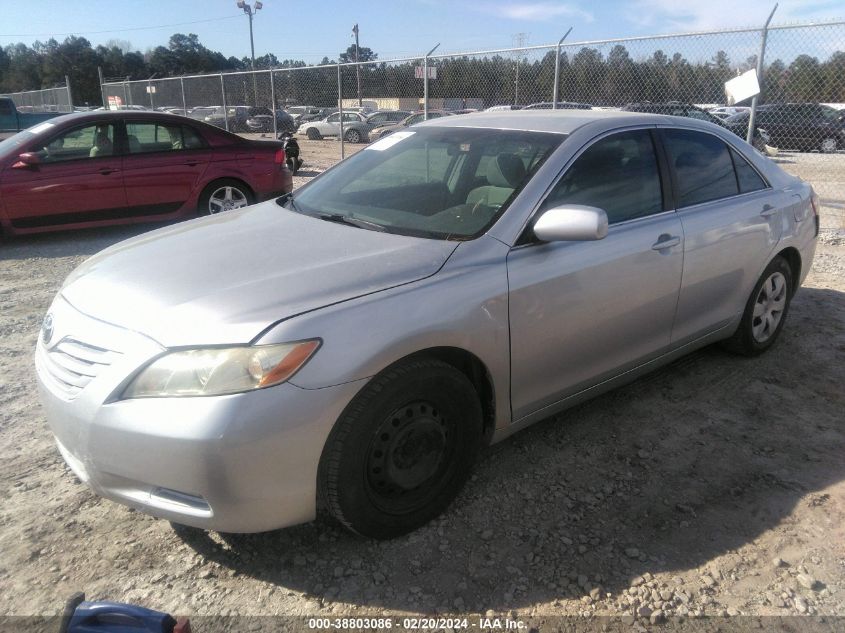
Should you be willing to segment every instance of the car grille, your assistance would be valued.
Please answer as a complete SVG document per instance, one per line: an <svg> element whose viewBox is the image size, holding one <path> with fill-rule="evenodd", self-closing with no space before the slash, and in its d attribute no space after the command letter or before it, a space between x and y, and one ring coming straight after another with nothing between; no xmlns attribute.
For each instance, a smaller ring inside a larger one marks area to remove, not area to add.
<svg viewBox="0 0 845 633"><path fill-rule="evenodd" d="M74 398L87 385L104 369L113 363L121 354L115 351L102 348L66 336L50 350L42 349L41 357L44 373L51 378L55 386L70 399Z"/></svg>

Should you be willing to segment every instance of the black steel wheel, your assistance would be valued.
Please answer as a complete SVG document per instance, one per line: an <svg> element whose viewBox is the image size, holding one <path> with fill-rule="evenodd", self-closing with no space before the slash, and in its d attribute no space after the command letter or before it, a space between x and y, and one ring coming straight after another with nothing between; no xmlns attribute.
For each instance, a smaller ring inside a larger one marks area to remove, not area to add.
<svg viewBox="0 0 845 633"><path fill-rule="evenodd" d="M441 513L453 499L467 478L481 443L482 433L482 413L477 393L468 378L453 366L434 359L417 358L392 366L373 379L349 405L335 427L324 449L318 474L320 495L331 513L346 527L362 535L375 538L391 538L420 527Z"/></svg>

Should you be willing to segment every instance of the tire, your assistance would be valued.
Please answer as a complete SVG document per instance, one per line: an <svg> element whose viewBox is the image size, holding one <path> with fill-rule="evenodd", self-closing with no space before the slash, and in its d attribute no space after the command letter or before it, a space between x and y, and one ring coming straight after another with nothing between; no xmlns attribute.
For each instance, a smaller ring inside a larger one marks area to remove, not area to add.
<svg viewBox="0 0 845 633"><path fill-rule="evenodd" d="M299 163L298 159L294 159L293 157L288 157L286 160L287 165L292 175L295 175L299 167Z"/></svg>
<svg viewBox="0 0 845 633"><path fill-rule="evenodd" d="M247 206L255 202L254 194L244 183L233 179L219 179L206 186L199 199L198 208L198 215L210 215ZM229 204L225 198L229 195Z"/></svg>
<svg viewBox="0 0 845 633"><path fill-rule="evenodd" d="M344 140L351 143L357 143L361 142L362 138L361 132L355 129L351 129L346 132L344 136Z"/></svg>
<svg viewBox="0 0 845 633"><path fill-rule="evenodd" d="M836 137L827 137L822 140L819 146L819 150L823 153L833 153L837 151L838 147L838 143Z"/></svg>
<svg viewBox="0 0 845 633"><path fill-rule="evenodd" d="M308 139L313 140L321 140L322 136L319 131L315 128L308 128L306 131L306 135Z"/></svg>
<svg viewBox="0 0 845 633"><path fill-rule="evenodd" d="M345 527L363 536L380 539L396 537L420 527L443 512L465 483L481 445L482 433L482 411L477 393L467 377L452 366L434 359L416 358L394 365L375 377L349 404L330 435L323 452L318 471L319 494L331 514Z"/></svg>
<svg viewBox="0 0 845 633"><path fill-rule="evenodd" d="M733 352L747 356L756 356L763 353L775 343L785 323L794 287L793 272L785 259L778 255L767 267L756 284L748 300L739 327L732 337L724 342L724 347Z"/></svg>

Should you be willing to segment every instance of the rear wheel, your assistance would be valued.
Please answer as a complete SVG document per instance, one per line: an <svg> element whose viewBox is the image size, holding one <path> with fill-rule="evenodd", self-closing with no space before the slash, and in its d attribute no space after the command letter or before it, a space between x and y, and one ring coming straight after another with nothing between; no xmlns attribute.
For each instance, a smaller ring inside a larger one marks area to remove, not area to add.
<svg viewBox="0 0 845 633"><path fill-rule="evenodd" d="M787 314L793 290L793 276L791 268L784 258L778 256L770 263L756 284L748 301L740 325L732 338L725 341L725 347L734 352L749 356L759 355L773 345L782 330Z"/></svg>
<svg viewBox="0 0 845 633"><path fill-rule="evenodd" d="M838 147L838 143L836 138L832 137L829 137L822 140L819 147L821 152L826 153L832 153L837 151Z"/></svg>
<svg viewBox="0 0 845 633"><path fill-rule="evenodd" d="M307 138L311 140L320 140L322 137L320 133L317 129L312 127L307 129L306 134Z"/></svg>
<svg viewBox="0 0 845 633"><path fill-rule="evenodd" d="M201 215L212 214L228 211L248 206L254 202L254 196L248 187L239 181L231 179L223 179L211 183L205 188L199 199L198 211Z"/></svg>
<svg viewBox="0 0 845 633"><path fill-rule="evenodd" d="M455 497L467 478L481 443L482 431L482 414L477 392L465 375L450 365L437 360L420 358L407 361L386 370L372 380L352 402L338 421L325 447L318 473L320 493L329 510L344 526L364 536L375 538L391 538L420 527L441 513Z"/></svg>

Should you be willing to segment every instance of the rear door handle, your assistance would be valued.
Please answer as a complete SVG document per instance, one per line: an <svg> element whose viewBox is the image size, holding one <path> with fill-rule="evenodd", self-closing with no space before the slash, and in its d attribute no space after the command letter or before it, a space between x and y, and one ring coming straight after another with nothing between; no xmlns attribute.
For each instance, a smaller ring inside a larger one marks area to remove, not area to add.
<svg viewBox="0 0 845 633"><path fill-rule="evenodd" d="M199 161L189 161L185 164L192 167L198 165L199 163Z"/></svg>
<svg viewBox="0 0 845 633"><path fill-rule="evenodd" d="M778 208L774 206L769 204L765 204L760 214L761 217L767 218L774 215L778 212Z"/></svg>
<svg viewBox="0 0 845 633"><path fill-rule="evenodd" d="M679 236L673 236L666 234L662 234L659 238L657 242L651 246L652 250L664 250L679 245L681 240Z"/></svg>
<svg viewBox="0 0 845 633"><path fill-rule="evenodd" d="M108 175L119 170L112 168L101 168L98 172L102 175Z"/></svg>

